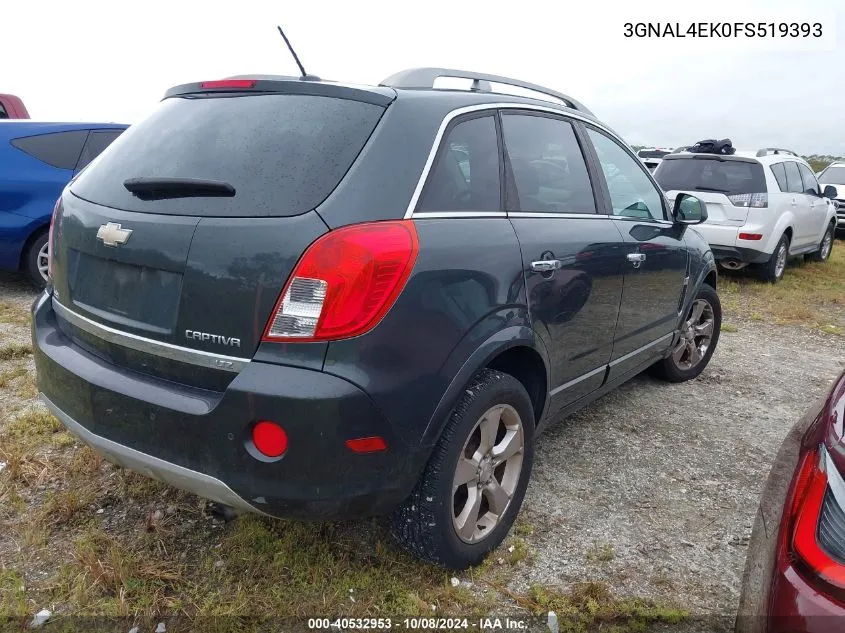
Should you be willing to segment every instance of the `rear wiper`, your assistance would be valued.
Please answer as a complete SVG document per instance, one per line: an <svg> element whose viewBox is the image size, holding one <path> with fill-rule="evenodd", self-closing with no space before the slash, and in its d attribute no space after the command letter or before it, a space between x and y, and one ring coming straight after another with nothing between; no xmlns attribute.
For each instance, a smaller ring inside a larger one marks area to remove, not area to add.
<svg viewBox="0 0 845 633"><path fill-rule="evenodd" d="M187 197L233 197L236 192L233 186L227 182L205 179L181 178L144 177L127 179L123 183L124 187L134 195L144 200L152 200Z"/></svg>
<svg viewBox="0 0 845 633"><path fill-rule="evenodd" d="M728 190L721 189L717 188L713 188L702 186L697 186L693 188L696 190L721 193L728 193Z"/></svg>

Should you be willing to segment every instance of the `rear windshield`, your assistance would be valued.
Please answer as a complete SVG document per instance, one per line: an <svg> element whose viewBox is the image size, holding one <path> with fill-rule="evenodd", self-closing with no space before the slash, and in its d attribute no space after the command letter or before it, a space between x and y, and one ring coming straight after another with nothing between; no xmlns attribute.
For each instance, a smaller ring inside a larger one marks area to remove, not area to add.
<svg viewBox="0 0 845 633"><path fill-rule="evenodd" d="M818 177L819 181L825 184L841 185L845 185L845 166L833 166L825 169Z"/></svg>
<svg viewBox="0 0 845 633"><path fill-rule="evenodd" d="M129 128L91 164L70 188L74 194L91 202L125 210L154 213L228 217L239 216L287 216L306 212L318 206L338 184L359 154L384 111L384 107L352 100L312 95L252 95L248 96L173 98L165 99L152 115ZM233 197L184 197L144 201L124 188L124 181L135 178L188 178L226 182L235 189Z"/></svg>
<svg viewBox="0 0 845 633"><path fill-rule="evenodd" d="M764 173L761 164L754 162L725 159L697 157L685 158L670 158L663 160L653 176L664 191L678 190L683 191L712 191L729 195L749 193L762 193L767 191Z"/></svg>
<svg viewBox="0 0 845 633"><path fill-rule="evenodd" d="M666 151L656 150L641 150L637 152L638 157L643 158L662 158L671 152Z"/></svg>

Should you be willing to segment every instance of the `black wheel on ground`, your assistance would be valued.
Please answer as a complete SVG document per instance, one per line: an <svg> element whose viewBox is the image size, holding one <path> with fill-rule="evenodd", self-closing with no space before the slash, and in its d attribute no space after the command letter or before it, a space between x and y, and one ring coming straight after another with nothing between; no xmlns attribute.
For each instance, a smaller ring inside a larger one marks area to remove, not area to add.
<svg viewBox="0 0 845 633"><path fill-rule="evenodd" d="M823 262L829 259L832 252L834 240L835 228L834 224L832 222L825 232L820 243L817 251L809 255L809 259L818 262Z"/></svg>
<svg viewBox="0 0 845 633"><path fill-rule="evenodd" d="M759 271L761 280L773 283L777 283L783 276L788 258L790 239L785 233L779 241L767 263L761 265Z"/></svg>
<svg viewBox="0 0 845 633"><path fill-rule="evenodd" d="M707 284L702 284L681 327L680 336L669 356L652 365L651 372L658 377L671 382L683 382L697 377L709 363L718 343L722 318L722 311L719 297L715 289Z"/></svg>
<svg viewBox="0 0 845 633"><path fill-rule="evenodd" d="M30 280L35 285L40 289L44 288L47 282L48 266L48 233L44 232L36 237L30 244L26 252L25 257L24 266Z"/></svg>
<svg viewBox="0 0 845 633"><path fill-rule="evenodd" d="M529 480L533 459L535 421L531 399L523 385L513 377L502 372L485 369L478 373L466 388L464 395L453 411L421 477L410 496L391 515L391 532L402 547L422 559L450 569L463 569L481 563L486 555L503 541L519 512Z"/></svg>

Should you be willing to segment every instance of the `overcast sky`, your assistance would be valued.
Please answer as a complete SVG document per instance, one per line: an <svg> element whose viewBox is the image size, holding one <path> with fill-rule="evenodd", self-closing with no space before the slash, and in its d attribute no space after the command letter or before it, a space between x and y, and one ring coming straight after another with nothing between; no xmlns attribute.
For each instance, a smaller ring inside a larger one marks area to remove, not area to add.
<svg viewBox="0 0 845 633"><path fill-rule="evenodd" d="M309 73L340 81L374 84L397 70L418 66L445 66L511 76L555 88L583 102L630 143L673 147L711 137L731 137L737 147L785 146L803 153L845 153L845 26L838 38L837 23L845 25L845 3L841 0L710 0L706 2L589 0L578 2L421 0L416 2L339 1L155 0L112 2L39 0L4 5L0 22L0 90L21 96L35 119L135 122L146 114L170 85L252 72L294 74L297 70L274 26L283 25ZM822 23L823 37L787 41L767 39L632 39L623 37L625 22L726 22L795 22Z"/></svg>

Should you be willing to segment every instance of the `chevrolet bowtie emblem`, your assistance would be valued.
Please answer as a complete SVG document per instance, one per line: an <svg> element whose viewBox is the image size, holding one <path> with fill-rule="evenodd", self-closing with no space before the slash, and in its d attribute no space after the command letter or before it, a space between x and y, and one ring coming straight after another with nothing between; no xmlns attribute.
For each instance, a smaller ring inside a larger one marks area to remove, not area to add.
<svg viewBox="0 0 845 633"><path fill-rule="evenodd" d="M123 229L119 223L114 223L110 222L100 226L97 232L96 237L108 246L116 246L126 243L132 233L132 229Z"/></svg>

